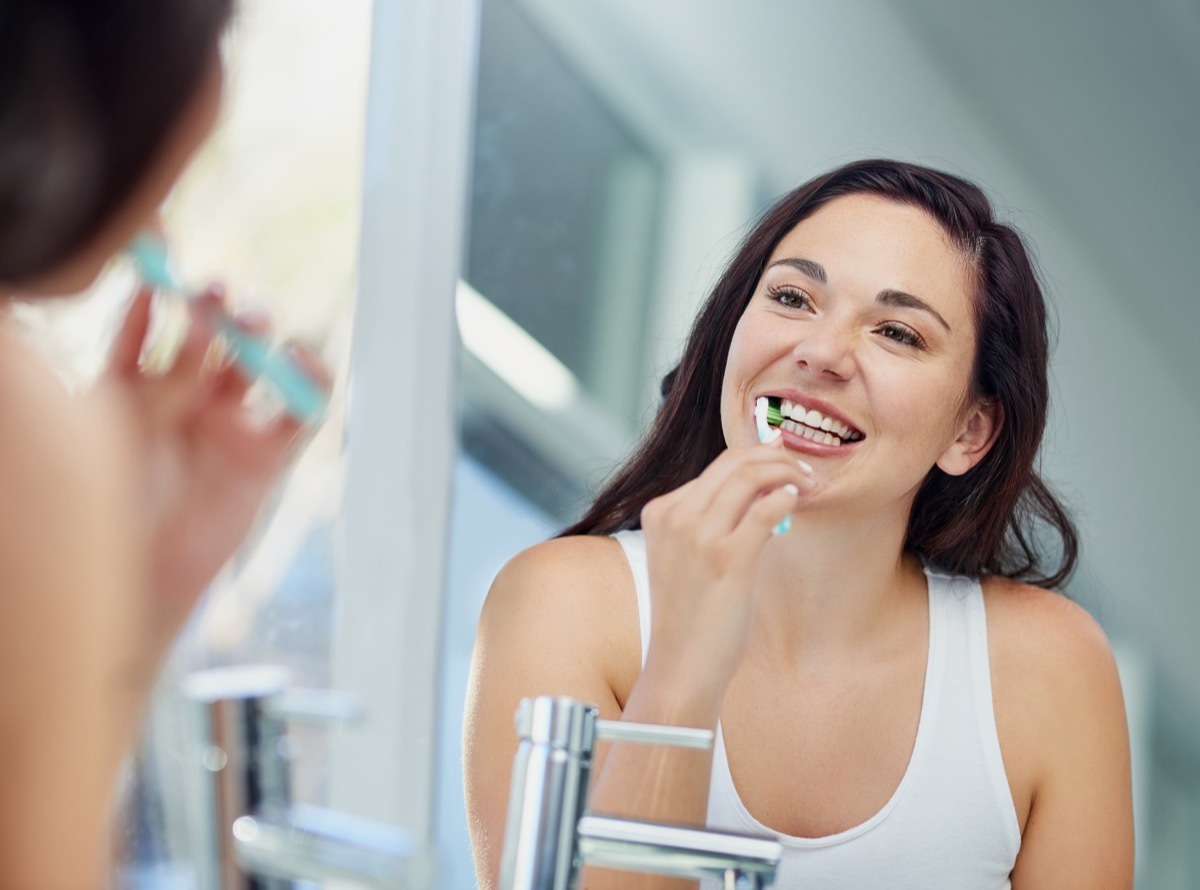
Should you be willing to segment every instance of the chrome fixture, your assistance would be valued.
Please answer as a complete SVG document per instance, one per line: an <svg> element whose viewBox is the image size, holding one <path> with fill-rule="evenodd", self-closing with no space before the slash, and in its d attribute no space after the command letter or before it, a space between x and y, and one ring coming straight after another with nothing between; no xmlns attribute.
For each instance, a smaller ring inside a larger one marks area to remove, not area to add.
<svg viewBox="0 0 1200 890"><path fill-rule="evenodd" d="M337 880L368 887L409 888L425 885L411 882L423 857L408 833L394 825L291 802L291 753L287 728L289 721L335 722L358 719L358 709L349 697L335 692L290 689L286 670L270 666L219 669L197 672L184 679L184 690L201 722L201 745L196 753L202 786L200 890L290 890L294 881Z"/></svg>
<svg viewBox="0 0 1200 890"><path fill-rule="evenodd" d="M585 815L594 743L601 740L662 744L701 749L712 747L713 733L707 730L599 720L597 707L570 698L545 696L523 700L516 714L519 745L515 760L500 873L500 890L575 890L581 867L594 866L696 879L716 878L726 890L756 890L773 884L782 846L774 839L597 815Z"/></svg>

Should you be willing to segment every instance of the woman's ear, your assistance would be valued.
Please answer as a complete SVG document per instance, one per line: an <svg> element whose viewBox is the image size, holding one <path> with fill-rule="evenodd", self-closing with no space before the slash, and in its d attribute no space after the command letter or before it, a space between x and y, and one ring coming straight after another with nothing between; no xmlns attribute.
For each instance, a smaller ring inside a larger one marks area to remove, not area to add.
<svg viewBox="0 0 1200 890"><path fill-rule="evenodd" d="M958 435L950 447L945 450L936 463L941 470L949 475L960 476L968 472L984 458L996 441L1004 421L1003 407L994 399L980 399L969 409L960 426Z"/></svg>

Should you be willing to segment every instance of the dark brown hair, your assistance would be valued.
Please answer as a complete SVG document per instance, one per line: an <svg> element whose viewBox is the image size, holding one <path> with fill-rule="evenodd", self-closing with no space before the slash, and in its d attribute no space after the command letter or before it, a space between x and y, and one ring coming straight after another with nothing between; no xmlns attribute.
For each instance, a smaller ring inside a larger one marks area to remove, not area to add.
<svg viewBox="0 0 1200 890"><path fill-rule="evenodd" d="M11 283L36 277L79 250L129 198L200 85L207 68L214 62L220 35L231 14L233 0L0 0L0 280Z"/></svg>
<svg viewBox="0 0 1200 890"><path fill-rule="evenodd" d="M925 210L969 260L975 278L974 313L978 338L969 397L994 401L1001 409L1000 433L990 452L967 474L952 477L934 466L915 496L904 547L944 570L970 575L997 574L1052 588L1064 584L1076 567L1078 536L1065 509L1038 474L1037 455L1047 419L1049 341L1045 303L1035 270L1019 233L996 220L991 204L980 189L958 176L890 159L854 162L810 181L780 199L753 227L700 311L679 364L663 381L664 402L639 448L606 485L583 518L561 534L605 534L638 527L644 504L696 477L725 447L719 409L723 375L734 330L777 244L797 224L837 197L864 192Z"/></svg>

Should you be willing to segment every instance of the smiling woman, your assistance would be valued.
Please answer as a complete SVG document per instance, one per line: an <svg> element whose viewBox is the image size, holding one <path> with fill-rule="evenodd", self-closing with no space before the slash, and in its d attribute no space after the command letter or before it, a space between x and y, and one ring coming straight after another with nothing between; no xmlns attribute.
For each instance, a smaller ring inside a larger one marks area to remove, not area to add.
<svg viewBox="0 0 1200 890"><path fill-rule="evenodd" d="M1120 686L1107 640L1089 615L1049 589L1064 583L1076 563L1076 531L1035 468L1048 404L1046 312L1037 277L1018 233L996 220L984 194L961 178L899 162L864 160L817 178L781 199L752 230L702 309L644 444L603 490L585 517L558 538L518 555L497 578L485 606L476 647L466 729L468 802L481 887L495 886L513 752L512 712L525 695L563 694L597 703L604 718L715 728L714 753L602 750L595 764L594 809L652 819L771 834L785 844L778 887L1129 887L1133 864L1129 750ZM779 433L760 445L754 407L764 398ZM587 887L629 886L629 878L594 873ZM790 515L790 532L771 534Z"/></svg>

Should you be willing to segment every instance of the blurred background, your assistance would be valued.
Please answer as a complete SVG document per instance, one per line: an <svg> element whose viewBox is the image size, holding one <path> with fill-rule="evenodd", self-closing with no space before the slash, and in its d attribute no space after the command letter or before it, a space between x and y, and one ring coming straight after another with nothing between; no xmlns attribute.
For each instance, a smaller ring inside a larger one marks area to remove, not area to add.
<svg viewBox="0 0 1200 890"><path fill-rule="evenodd" d="M1200 888L1200 583L1196 581L1200 352L1200 252L1189 242L1200 229L1200 107L1200 2L1179 0L965 3L946 0L744 0L737 4L697 0L467 0L471 56L463 104L464 212L459 286L420 297L455 302L459 345L453 364L456 428L448 522L434 509L434 556L445 554L440 591L396 589L392 596L440 599L441 644L427 684L438 683L433 723L393 719L376 747L385 754L407 733L434 731L430 793L442 887L474 887L461 793L460 717L475 623L491 579L509 557L575 519L594 487L629 451L657 402L658 378L672 366L699 302L752 219L782 192L844 161L883 154L941 167L978 182L1033 244L1056 319L1053 421L1042 452L1045 472L1076 509L1084 540L1081 568L1067 592L1099 618L1118 650L1133 739L1139 890ZM391 156L372 123L408 84L385 74L413 48L375 31L390 0L244 0L227 47L229 85L224 123L170 203L167 225L185 274L225 281L237 300L271 311L281 333L314 341L342 375L332 417L297 468L256 543L217 586L175 657L132 779L121 886L196 887L189 837L197 817L183 773L189 748L175 688L180 674L199 666L257 661L283 663L310 686L337 681L335 650L349 641L381 654L375 684L389 690L388 645L349 620L337 518L345 507L347 370L364 349L387 348L398 332L362 329L363 308L407 295L360 286L375 221L363 198ZM90 298L22 314L30 333L80 382L94 372L131 280L118 264ZM319 803L331 796L327 732L298 733L297 796ZM354 396L388 406L387 382ZM428 170L457 149L430 143ZM396 381L413 371L396 346ZM386 509L375 520L385 539L392 526Z"/></svg>

